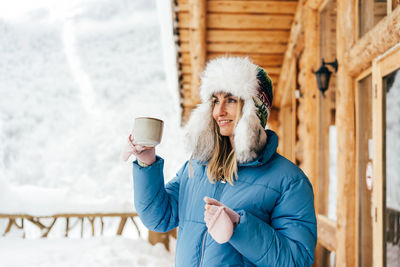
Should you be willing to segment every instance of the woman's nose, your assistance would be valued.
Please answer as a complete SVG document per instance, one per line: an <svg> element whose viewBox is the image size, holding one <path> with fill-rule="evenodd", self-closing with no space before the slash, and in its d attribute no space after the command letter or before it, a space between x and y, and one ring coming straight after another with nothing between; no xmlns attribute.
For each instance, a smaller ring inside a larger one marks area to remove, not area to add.
<svg viewBox="0 0 400 267"><path fill-rule="evenodd" d="M216 108L217 108L217 115L222 116L226 114L225 104L223 103L219 104Z"/></svg>

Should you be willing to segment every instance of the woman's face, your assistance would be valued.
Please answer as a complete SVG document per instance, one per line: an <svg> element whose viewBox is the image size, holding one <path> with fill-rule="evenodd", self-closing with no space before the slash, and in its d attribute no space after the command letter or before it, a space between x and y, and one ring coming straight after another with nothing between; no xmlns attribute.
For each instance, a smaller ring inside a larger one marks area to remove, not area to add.
<svg viewBox="0 0 400 267"><path fill-rule="evenodd" d="M238 111L238 107L239 98L235 97L228 93L217 93L212 96L212 101L214 105L213 112L213 117L219 127L219 131L222 136L228 136L232 139L234 131L236 119Z"/></svg>

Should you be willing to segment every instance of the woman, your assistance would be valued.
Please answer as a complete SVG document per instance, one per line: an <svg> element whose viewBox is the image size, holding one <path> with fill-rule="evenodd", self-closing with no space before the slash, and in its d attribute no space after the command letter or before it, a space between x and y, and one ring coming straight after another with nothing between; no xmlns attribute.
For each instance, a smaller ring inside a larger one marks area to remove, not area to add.
<svg viewBox="0 0 400 267"><path fill-rule="evenodd" d="M163 159L155 155L155 148L147 149L130 142L128 153L134 154L137 158L133 165L135 207L144 224L153 231L166 232L178 226L178 236L175 259L178 266L310 266L314 260L314 251L317 240L313 193L312 186L303 172L295 165L277 153L278 137L273 131L264 129L272 106L272 83L266 73L247 58L224 57L212 60L208 63L202 77L200 92L202 103L193 112L187 126L188 136L188 144L192 151L192 157L181 169L175 178L165 185L163 175Z"/></svg>

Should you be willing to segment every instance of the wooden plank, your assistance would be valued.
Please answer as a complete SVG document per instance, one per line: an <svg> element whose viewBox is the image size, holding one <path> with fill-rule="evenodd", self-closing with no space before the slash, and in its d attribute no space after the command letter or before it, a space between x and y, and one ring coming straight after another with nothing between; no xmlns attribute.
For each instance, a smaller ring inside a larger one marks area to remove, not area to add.
<svg viewBox="0 0 400 267"><path fill-rule="evenodd" d="M178 52L184 53L188 53L189 57L190 55L190 47L189 42L181 42L180 47L180 51Z"/></svg>
<svg viewBox="0 0 400 267"><path fill-rule="evenodd" d="M176 0L177 6L177 10L178 12L183 11L188 12L190 11L190 7L189 0Z"/></svg>
<svg viewBox="0 0 400 267"><path fill-rule="evenodd" d="M366 186L366 171L369 160L369 140L372 139L372 76L362 77L359 80L355 81L356 95L356 180L356 188L358 188L356 196L356 209L357 207L356 219L359 223L356 233L356 240L359 240L359 244L356 248L356 255L360 256L355 258L357 266L367 266L368 264L373 262L372 259L373 254L372 223L371 211L372 197L371 190L368 190Z"/></svg>
<svg viewBox="0 0 400 267"><path fill-rule="evenodd" d="M281 30L208 30L206 34L206 38L207 42L239 42L243 41L248 42L264 42L285 43L288 41L289 31ZM183 29L179 31L180 37L180 42L189 42L189 29Z"/></svg>
<svg viewBox="0 0 400 267"><path fill-rule="evenodd" d="M178 25L178 29L189 29L190 27L190 13L188 12L179 12L177 13Z"/></svg>
<svg viewBox="0 0 400 267"><path fill-rule="evenodd" d="M225 53L227 52L229 53L234 52L249 53L253 52L269 54L276 53L283 53L286 49L286 45L284 44L264 43L210 43L207 47L207 51L210 52L221 52Z"/></svg>
<svg viewBox="0 0 400 267"><path fill-rule="evenodd" d="M343 62L347 62L347 67L350 75L355 76L370 66L373 59L395 45L400 42L400 8L398 8L382 20L371 30L360 39L348 52Z"/></svg>
<svg viewBox="0 0 400 267"><path fill-rule="evenodd" d="M384 145L384 113L383 109L385 108L383 103L385 94L384 94L382 86L382 77L381 70L375 62L372 67L373 77L374 96L373 101L373 138L374 142L373 173L374 178L373 187L373 196L374 200L373 207L373 266L385 266L384 256L385 254L383 250L385 245L384 238L384 221L383 214L384 200L385 198L383 190L384 186L384 154L385 150Z"/></svg>
<svg viewBox="0 0 400 267"><path fill-rule="evenodd" d="M338 150L337 171L338 184L337 197L337 233L336 266L355 266L356 260L356 254L355 254L357 243L355 236L357 221L355 220L356 216L355 198L356 194L355 169L355 101L352 77L349 75L348 66L353 59L346 58L346 52L355 42L355 26L354 19L356 0L350 0L346 1L337 1L337 59L341 64L338 69L337 77L336 112L337 142Z"/></svg>
<svg viewBox="0 0 400 267"><path fill-rule="evenodd" d="M279 75L281 71L281 68L277 67L263 66L259 66L262 68L267 72L267 74L272 76L275 75Z"/></svg>
<svg viewBox="0 0 400 267"><path fill-rule="evenodd" d="M182 64L181 68L182 66L181 72L182 70L182 74L191 74L192 69L191 66L192 65L184 65Z"/></svg>
<svg viewBox="0 0 400 267"><path fill-rule="evenodd" d="M191 79L191 75L192 77L190 70L191 70L190 66L186 65L182 65L185 67L182 69L182 73L184 78L182 79L183 81L183 88L188 88L190 87ZM276 86L277 83L275 82L279 79L279 75L277 74L268 74L272 81L274 86ZM183 94L187 94L190 92L186 92Z"/></svg>
<svg viewBox="0 0 400 267"><path fill-rule="evenodd" d="M336 241L336 222L321 214L318 214L317 219L318 229L317 227L318 233L318 240L320 244L330 251L335 251L337 242Z"/></svg>
<svg viewBox="0 0 400 267"><path fill-rule="evenodd" d="M209 14L207 17L207 27L210 29L284 29L289 30L294 17L287 15L267 15L269 16L261 15L246 15L238 14Z"/></svg>
<svg viewBox="0 0 400 267"><path fill-rule="evenodd" d="M268 54L248 53L241 53L243 52L235 53L237 52L229 53L221 53L215 52L217 53L208 53L207 58L207 60L214 58L228 55L244 57L249 56L249 57L255 64L260 65L266 65L274 67L275 66L281 66L283 58L283 54Z"/></svg>
<svg viewBox="0 0 400 267"><path fill-rule="evenodd" d="M255 13L278 14L294 14L296 10L297 2L289 1L208 1L208 5L207 8L208 12L225 13Z"/></svg>
<svg viewBox="0 0 400 267"><path fill-rule="evenodd" d="M208 30L207 33L207 42L236 42L240 41L251 42L260 42L281 43L287 43L289 35L289 30L251 30L253 31L247 30Z"/></svg>

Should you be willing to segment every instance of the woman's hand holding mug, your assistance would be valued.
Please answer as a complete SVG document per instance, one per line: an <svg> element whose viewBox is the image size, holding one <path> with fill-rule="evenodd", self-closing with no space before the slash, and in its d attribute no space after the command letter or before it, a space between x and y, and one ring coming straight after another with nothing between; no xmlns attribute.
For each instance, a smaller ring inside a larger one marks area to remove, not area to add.
<svg viewBox="0 0 400 267"><path fill-rule="evenodd" d="M123 152L122 157L126 162L132 154L138 159L140 165L144 167L152 164L156 161L155 152L155 146L161 142L162 133L163 129L163 122L158 119L145 117L135 118L134 132L133 130L130 136L129 135L128 143Z"/></svg>
<svg viewBox="0 0 400 267"><path fill-rule="evenodd" d="M129 134L128 142L125 148L122 156L123 156L124 161L127 161L131 155L134 155L138 160L139 161L147 165L151 165L152 164L156 161L155 152L155 147L147 147L140 145L136 144L133 138L132 133L130 136Z"/></svg>

